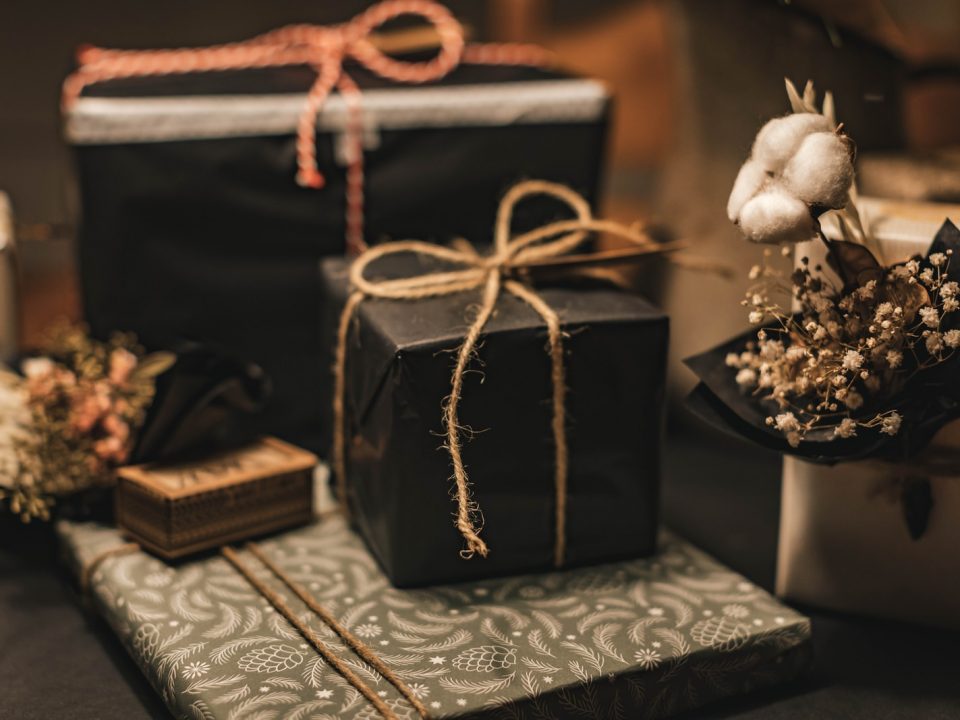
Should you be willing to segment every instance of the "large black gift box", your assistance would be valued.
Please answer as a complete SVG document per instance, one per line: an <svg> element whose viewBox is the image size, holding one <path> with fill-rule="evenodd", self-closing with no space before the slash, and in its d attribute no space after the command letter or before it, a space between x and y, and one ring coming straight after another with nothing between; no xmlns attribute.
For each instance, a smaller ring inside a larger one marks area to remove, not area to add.
<svg viewBox="0 0 960 720"><path fill-rule="evenodd" d="M316 270L321 257L345 252L344 134L349 115L342 95L328 97L317 119L317 156L326 184L319 190L296 185L295 129L315 72L297 67L109 80L88 86L66 116L66 135L76 152L82 203L79 252L84 313L96 335L119 329L136 331L147 345L167 345L181 338L217 343L264 368L274 381L274 399L256 429L316 449L318 436L319 283ZM462 64L441 81L421 86L398 86L348 62L344 68L360 87L364 153L364 235L368 244L406 236L447 242L453 236L477 237L485 233L502 193L520 178L540 177L567 184L591 200L596 195L607 121L608 97L602 84L532 67ZM542 220L535 206L528 210L531 224Z"/></svg>
<svg viewBox="0 0 960 720"><path fill-rule="evenodd" d="M461 558L463 539L454 525L450 458L443 441L442 402L449 395L454 354L465 334L469 307L479 300L479 292L420 300L364 300L356 311L346 343L346 496L355 522L390 579L400 587L483 578L551 568L554 556L555 524L554 445L551 430L551 370L546 329L539 315L514 296L502 293L466 379L459 411L460 422L472 430L463 451L474 497L484 518L483 537L491 550L488 557ZM668 318L644 299L612 288L537 288L542 299L559 314L565 334L566 399L569 470L567 498L566 565L574 566L650 554L655 547ZM331 258L323 263L324 303L324 346L331 350L324 369L330 368L339 312L347 295L347 263ZM376 273L396 271L397 256L379 260ZM331 418L331 381L325 385L324 407Z"/></svg>

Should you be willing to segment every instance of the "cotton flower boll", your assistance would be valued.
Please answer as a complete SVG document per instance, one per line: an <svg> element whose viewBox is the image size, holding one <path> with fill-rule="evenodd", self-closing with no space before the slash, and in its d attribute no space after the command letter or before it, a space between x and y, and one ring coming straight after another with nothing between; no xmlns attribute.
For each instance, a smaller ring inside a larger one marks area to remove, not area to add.
<svg viewBox="0 0 960 720"><path fill-rule="evenodd" d="M842 208L845 204L854 177L850 140L833 132L817 132L804 138L795 154L791 157L784 170L782 180L788 191L810 205L824 206L830 208Z"/></svg>
<svg viewBox="0 0 960 720"><path fill-rule="evenodd" d="M736 223L744 204L759 191L768 177L767 172L763 165L751 159L746 161L739 171L728 201L727 211L730 221Z"/></svg>
<svg viewBox="0 0 960 720"><path fill-rule="evenodd" d="M831 123L825 116L813 113L796 113L771 120L761 129L755 140L752 151L752 159L757 162L766 170L773 172L780 172L791 157L799 148L804 139L812 133L832 131Z"/></svg>
<svg viewBox="0 0 960 720"><path fill-rule="evenodd" d="M753 242L766 243L797 242L808 240L815 235L813 220L806 205L801 201L777 188L757 194L745 204L740 213L739 224L744 235Z"/></svg>

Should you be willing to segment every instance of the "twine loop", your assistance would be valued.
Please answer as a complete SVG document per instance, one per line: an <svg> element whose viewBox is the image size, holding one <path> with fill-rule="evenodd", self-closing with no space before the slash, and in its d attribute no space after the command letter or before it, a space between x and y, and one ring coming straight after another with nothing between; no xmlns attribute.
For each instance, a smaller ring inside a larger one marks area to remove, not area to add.
<svg viewBox="0 0 960 720"><path fill-rule="evenodd" d="M307 94L298 120L296 141L297 181L301 186L319 189L325 185L325 178L318 167L315 132L317 117L326 101L335 90L343 96L348 114L344 133L347 153L346 196L347 250L354 255L366 248L363 236L363 170L361 92L343 66L350 59L382 78L405 84L421 84L441 79L463 61L485 64L547 65L551 58L548 52L534 46L514 44L465 46L463 27L446 7L431 0L383 0L342 25L328 26L301 24L286 26L243 41L205 47L153 50L121 50L84 46L78 51L78 69L63 82L62 107L69 111L88 85L115 79L233 70L309 66L317 75ZM439 50L432 59L414 62L392 58L376 46L371 38L381 26L397 17L417 16L434 28L439 40Z"/></svg>
<svg viewBox="0 0 960 720"><path fill-rule="evenodd" d="M492 254L483 256L465 241L458 247L444 247L420 241L395 241L370 248L352 262L349 272L351 291L340 318L335 359L333 464L340 500L346 506L346 453L345 372L349 327L357 308L367 298L401 301L412 301L481 290L483 296L479 308L456 354L450 392L443 406L446 448L450 455L456 504L455 523L466 544L460 555L466 558L489 555L489 548L481 536L482 518L478 504L472 497L470 480L462 457L462 429L458 413L466 371L485 327L503 291L525 302L542 318L548 329L548 352L551 364L555 502L554 565L563 565L566 549L566 514L568 454L565 426L565 369L560 318L531 285L526 272L543 263L565 256L567 260L595 261L596 255L588 253L572 256L592 232L605 232L621 237L636 247L636 254L661 253L676 249L679 243L657 244L639 229L614 222L593 219L588 201L566 186L532 179L513 186L503 198L497 213ZM574 219L557 221L513 237L510 226L516 204L536 194L558 199L574 212ZM456 269L429 272L396 279L371 279L367 271L380 259L398 254L409 254L441 261Z"/></svg>

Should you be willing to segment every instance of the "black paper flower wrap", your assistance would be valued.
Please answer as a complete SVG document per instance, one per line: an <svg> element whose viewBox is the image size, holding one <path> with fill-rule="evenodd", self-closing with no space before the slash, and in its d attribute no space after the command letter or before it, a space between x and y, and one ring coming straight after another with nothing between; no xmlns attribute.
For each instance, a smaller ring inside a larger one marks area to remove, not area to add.
<svg viewBox="0 0 960 720"><path fill-rule="evenodd" d="M849 418L859 420L894 409L902 416L901 431L891 437L873 429L846 438L836 437L830 428L812 429L794 446L790 445L783 433L768 424L767 419L778 407L774 401L741 390L735 379L736 372L724 362L728 354L741 352L758 333L755 328L684 362L701 380L688 398L688 407L697 415L713 426L778 452L789 454L810 462L830 465L841 462L874 459L902 462L915 458L944 425L960 416L960 353L955 353L943 362L914 373L896 393L866 403L855 412L849 410ZM870 274L883 273L884 269L864 246L846 242L828 241L828 262L843 281L845 293L860 286ZM952 251L953 258L960 258L960 231L948 219L939 230L925 256L916 258L924 268L930 266L930 255ZM960 282L959 261L948 268L946 278ZM944 330L960 327L960 318L952 318L943 325Z"/></svg>

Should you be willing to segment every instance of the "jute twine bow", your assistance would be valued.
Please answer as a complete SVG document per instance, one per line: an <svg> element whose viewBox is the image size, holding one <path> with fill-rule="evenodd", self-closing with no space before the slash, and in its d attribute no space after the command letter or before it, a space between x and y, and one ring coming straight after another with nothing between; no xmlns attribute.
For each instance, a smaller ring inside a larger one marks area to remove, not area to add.
<svg viewBox="0 0 960 720"><path fill-rule="evenodd" d="M480 255L471 247L449 248L418 241L391 242L368 249L351 264L349 278L352 291L340 316L335 362L333 463L339 497L346 507L346 462L345 373L349 326L359 305L367 298L412 301L479 290L483 293L479 308L456 354L450 392L443 405L446 446L451 460L457 508L455 524L466 542L462 557L487 556L490 550L480 535L482 524L480 509L471 494L471 486L462 456L461 426L458 412L465 374L480 337L503 290L525 302L542 318L548 329L548 349L551 365L552 399L551 427L554 443L555 517L554 563L559 567L565 562L568 453L565 425L565 372L561 326L557 313L545 302L525 278L528 271L553 259L593 261L596 257L588 253L575 256L569 254L583 244L590 232L605 232L624 238L636 246L635 255L661 253L677 249L680 243L656 243L640 231L612 221L595 220L585 199L565 186L543 181L525 181L513 186L498 207L492 255ZM575 212L575 219L555 222L511 238L511 220L516 203L533 195L547 195L562 201ZM390 280L370 280L366 270L379 259L396 254L412 254L449 263L463 268Z"/></svg>
<svg viewBox="0 0 960 720"><path fill-rule="evenodd" d="M232 70L308 66L318 74L307 95L297 126L297 182L304 187L322 188L325 180L317 165L315 132L317 116L329 95L336 89L344 98L348 112L345 134L348 159L346 175L346 200L347 250L355 254L365 248L363 236L363 167L361 93L353 79L344 71L344 61L353 60L380 77L404 84L421 84L441 79L462 62L538 66L550 64L551 55L539 47L520 44L491 44L465 45L462 26L447 8L431 0L387 0L374 5L345 24L333 26L291 25L243 41L207 47L157 50L120 50L86 46L78 52L78 69L63 82L62 107L70 109L88 85L113 79ZM419 16L436 29L440 48L435 58L421 62L399 61L385 54L374 42L375 31L390 20L405 15Z"/></svg>

